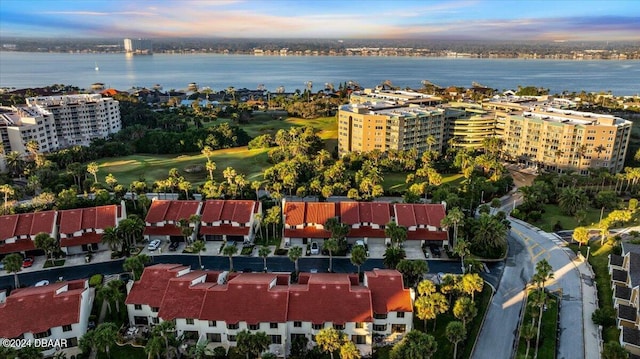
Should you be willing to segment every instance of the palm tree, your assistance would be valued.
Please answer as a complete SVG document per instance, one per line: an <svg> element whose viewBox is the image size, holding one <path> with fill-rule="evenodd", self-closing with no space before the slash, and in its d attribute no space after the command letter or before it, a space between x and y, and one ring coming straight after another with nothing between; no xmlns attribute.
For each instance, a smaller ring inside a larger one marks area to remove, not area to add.
<svg viewBox="0 0 640 359"><path fill-rule="evenodd" d="M590 237L588 229L584 227L578 227L574 229L573 236L572 234L573 239L579 243L579 248L583 244L588 244L589 239Z"/></svg>
<svg viewBox="0 0 640 359"><path fill-rule="evenodd" d="M316 336L316 342L323 352L329 353L331 358L333 359L333 353L340 348L343 342L344 338L344 334L332 328L324 328L319 331Z"/></svg>
<svg viewBox="0 0 640 359"><path fill-rule="evenodd" d="M192 187L191 183L185 180L181 180L178 184L178 186L179 190L184 191L187 201L189 198L189 192L192 188Z"/></svg>
<svg viewBox="0 0 640 359"><path fill-rule="evenodd" d="M397 247L390 247L385 250L383 263L387 268L391 269L395 269L400 261L406 257L405 249Z"/></svg>
<svg viewBox="0 0 640 359"><path fill-rule="evenodd" d="M607 149L602 145L600 145L596 147L595 146L594 151L598 153L598 159L600 159L601 154Z"/></svg>
<svg viewBox="0 0 640 359"><path fill-rule="evenodd" d="M366 261L367 257L366 251L365 247L361 245L358 245L353 248L351 252L351 256L350 260L352 264L357 266L358 276L360 275L360 268L362 264Z"/></svg>
<svg viewBox="0 0 640 359"><path fill-rule="evenodd" d="M223 250L223 254L229 258L229 265L230 267L229 272L233 272L233 261L232 257L239 251L235 245L228 244L224 246Z"/></svg>
<svg viewBox="0 0 640 359"><path fill-rule="evenodd" d="M464 218L464 213L457 207L455 207L450 210L442 221L441 226L444 227L448 227L452 225L454 229L453 240L457 242L458 236L458 226L463 222Z"/></svg>
<svg viewBox="0 0 640 359"><path fill-rule="evenodd" d="M465 269L464 260L465 257L470 254L470 243L469 243L463 239L458 239L460 240L456 240L454 247L453 253L460 256L461 258L461 263L462 273L465 273Z"/></svg>
<svg viewBox="0 0 640 359"><path fill-rule="evenodd" d="M204 241L202 240L196 240L191 246L192 250L198 254L199 264L199 268L203 268L203 267L201 259L201 252L205 251L206 250L206 246Z"/></svg>
<svg viewBox="0 0 640 359"><path fill-rule="evenodd" d="M44 251L51 261L52 265L54 264L54 260L53 256L54 252L56 252L58 248L58 242L47 233L43 232L38 234L37 234L34 240L36 247Z"/></svg>
<svg viewBox="0 0 640 359"><path fill-rule="evenodd" d="M94 179L95 184L96 183L98 182L97 178L97 174L99 170L99 167L97 163L95 162L90 162L87 166L87 172L93 175Z"/></svg>
<svg viewBox="0 0 640 359"><path fill-rule="evenodd" d="M484 280L476 273L466 273L462 278L459 284L462 291L467 294L471 296L472 302L474 299L474 292L481 292L483 288L484 284Z"/></svg>
<svg viewBox="0 0 640 359"><path fill-rule="evenodd" d="M385 236L390 239L394 247L398 247L406 240L407 236L407 228L397 225L397 223L392 221L385 226Z"/></svg>
<svg viewBox="0 0 640 359"><path fill-rule="evenodd" d="M261 246L258 251L258 255L263 258L263 264L264 270L266 273L267 269L267 261L266 263L267 258L271 252L271 250L268 246L264 245L265 246Z"/></svg>
<svg viewBox="0 0 640 359"><path fill-rule="evenodd" d="M104 230L101 241L109 246L112 251L116 251L123 244L123 240L121 234L117 228L111 227L106 227Z"/></svg>
<svg viewBox="0 0 640 359"><path fill-rule="evenodd" d="M537 285L538 289L543 289L545 284L547 280L554 278L554 274L552 270L552 267L546 259L543 259L536 264L536 272L533 277L533 279Z"/></svg>
<svg viewBox="0 0 640 359"><path fill-rule="evenodd" d="M456 301L453 309L453 313L456 318L462 321L463 325L466 327L467 322L473 319L477 314L477 309L474 301L473 301L468 297L461 297Z"/></svg>
<svg viewBox="0 0 640 359"><path fill-rule="evenodd" d="M542 319L543 311L548 302L548 298L547 293L542 290L537 290L532 292L529 298L529 302L532 307L537 307L539 311L538 314L538 318L536 338L536 347L534 358L537 358L539 344L540 334Z"/></svg>
<svg viewBox="0 0 640 359"><path fill-rule="evenodd" d="M207 159L206 165L206 169L209 173L210 180L213 181L213 173L217 168L216 163L212 161L208 160Z"/></svg>
<svg viewBox="0 0 640 359"><path fill-rule="evenodd" d="M447 338L454 346L453 359L457 359L457 349L458 343L465 339L467 334L466 329L462 322L458 321L453 321L448 323L445 332Z"/></svg>
<svg viewBox="0 0 640 359"><path fill-rule="evenodd" d="M20 287L19 285L19 281L17 273L21 271L23 262L23 258L20 254L16 253L12 253L3 258L2 261L6 271L14 274L14 284L16 289Z"/></svg>
<svg viewBox="0 0 640 359"><path fill-rule="evenodd" d="M428 296L436 292L437 289L436 286L431 280L426 279L419 282L417 288L418 292L420 296Z"/></svg>
<svg viewBox="0 0 640 359"><path fill-rule="evenodd" d="M458 277L450 274L445 274L441 281L440 286L440 291L444 294L448 296L448 301L451 302L452 293L453 294L457 292L459 288L458 283Z"/></svg>
<svg viewBox="0 0 640 359"><path fill-rule="evenodd" d="M340 358L343 359L360 359L361 357L360 351L358 349L356 345L353 341L349 340L344 340L343 343L340 348Z"/></svg>
<svg viewBox="0 0 640 359"><path fill-rule="evenodd" d="M289 259L293 262L294 262L295 272L295 273L299 273L298 262L299 258L302 256L302 248L299 246L294 246L289 249L288 254Z"/></svg>
<svg viewBox="0 0 640 359"><path fill-rule="evenodd" d="M208 341L199 341L195 344L197 345L190 346L188 353L189 357L195 359L204 359L210 356L212 356L215 354L206 346L208 345Z"/></svg>
<svg viewBox="0 0 640 359"><path fill-rule="evenodd" d="M530 344L531 340L535 337L536 333L536 331L534 326L530 324L526 324L522 327L521 332L521 336L526 340L527 344L525 355L525 359L528 359L528 356L530 348Z"/></svg>
<svg viewBox="0 0 640 359"><path fill-rule="evenodd" d="M390 359L403 359L407 358L418 359L428 359L432 357L437 350L437 343L434 337L413 329L399 342L394 346L390 353Z"/></svg>
<svg viewBox="0 0 640 359"><path fill-rule="evenodd" d="M164 351L163 339L158 336L154 336L156 337L151 337L144 348L145 353L147 353L148 357L148 359L152 359L154 357L159 357Z"/></svg>
<svg viewBox="0 0 640 359"><path fill-rule="evenodd" d="M339 245L338 240L334 238L331 238L324 241L323 247L328 251L329 255L329 272L333 272L332 269L332 258L333 252L335 252L339 249Z"/></svg>
<svg viewBox="0 0 640 359"><path fill-rule="evenodd" d="M9 197L14 195L15 194L15 190L12 186L8 184L5 184L0 186L0 193L4 193L4 213L7 214L8 201Z"/></svg>
<svg viewBox="0 0 640 359"><path fill-rule="evenodd" d="M145 254L139 254L139 255L127 258L125 260L123 264L123 269L126 271L131 272L132 276L135 281L139 280L142 274L144 267L151 259Z"/></svg>
<svg viewBox="0 0 640 359"><path fill-rule="evenodd" d="M93 340L95 346L99 352L105 352L110 359L110 349L115 343L118 333L118 328L115 323L106 322L100 324L94 329L94 333ZM101 349L104 348L104 351Z"/></svg>
<svg viewBox="0 0 640 359"><path fill-rule="evenodd" d="M560 194L558 199L558 203L560 208L565 214L573 216L577 212L587 208L589 204L589 200L587 195L582 189L575 187L567 187L562 190Z"/></svg>
<svg viewBox="0 0 640 359"><path fill-rule="evenodd" d="M24 166L24 162L20 153L16 151L12 151L5 155L5 159L7 166L10 170L13 176L17 176L21 175Z"/></svg>

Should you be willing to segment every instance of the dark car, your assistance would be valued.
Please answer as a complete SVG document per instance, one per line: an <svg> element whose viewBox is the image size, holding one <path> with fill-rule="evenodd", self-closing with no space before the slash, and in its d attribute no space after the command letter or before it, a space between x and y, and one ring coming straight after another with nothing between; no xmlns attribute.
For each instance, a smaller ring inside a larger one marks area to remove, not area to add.
<svg viewBox="0 0 640 359"><path fill-rule="evenodd" d="M27 268L32 266L34 262L34 258L33 256L29 256L24 258L22 266L24 267L22 268Z"/></svg>
<svg viewBox="0 0 640 359"><path fill-rule="evenodd" d="M179 246L179 242L175 241L173 242L171 242L169 246L169 250L172 251L176 251Z"/></svg>
<svg viewBox="0 0 640 359"><path fill-rule="evenodd" d="M431 246L430 249L434 256L435 257L440 257L441 255L441 251L440 247L436 246Z"/></svg>

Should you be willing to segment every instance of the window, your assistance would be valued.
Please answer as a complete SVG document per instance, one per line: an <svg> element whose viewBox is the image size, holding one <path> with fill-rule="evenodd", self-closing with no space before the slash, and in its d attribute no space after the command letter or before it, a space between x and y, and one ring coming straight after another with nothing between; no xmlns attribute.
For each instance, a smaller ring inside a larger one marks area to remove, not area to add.
<svg viewBox="0 0 640 359"><path fill-rule="evenodd" d="M151 310L152 308L152 312L156 313L160 310L159 309L158 307L152 307Z"/></svg>
<svg viewBox="0 0 640 359"><path fill-rule="evenodd" d="M219 333L207 333L206 336L208 341L212 342L217 343L221 342L221 334Z"/></svg>
<svg viewBox="0 0 640 359"><path fill-rule="evenodd" d="M231 342L235 342L236 340L236 335L228 335L228 341Z"/></svg>
<svg viewBox="0 0 640 359"><path fill-rule="evenodd" d="M239 328L239 324L237 323L233 324L227 324L227 328L230 329L237 329Z"/></svg>
<svg viewBox="0 0 640 359"><path fill-rule="evenodd" d="M281 335L271 335L271 343L274 344L282 344L282 340Z"/></svg>
<svg viewBox="0 0 640 359"><path fill-rule="evenodd" d="M374 319L387 319L387 314L380 314L374 313Z"/></svg>
<svg viewBox="0 0 640 359"><path fill-rule="evenodd" d="M345 329L345 325L343 324L334 324L333 327L335 330L343 330Z"/></svg>
<svg viewBox="0 0 640 359"><path fill-rule="evenodd" d="M294 321L294 327L298 328L302 327L302 322L300 321Z"/></svg>
<svg viewBox="0 0 640 359"><path fill-rule="evenodd" d="M258 325L260 324L250 324L249 326L249 330L258 330L260 326Z"/></svg>
<svg viewBox="0 0 640 359"><path fill-rule="evenodd" d="M356 344L366 344L366 336L364 335L352 335L351 338L352 342L353 342Z"/></svg>
<svg viewBox="0 0 640 359"><path fill-rule="evenodd" d="M397 312L397 318L404 318L405 316L405 312Z"/></svg>
<svg viewBox="0 0 640 359"><path fill-rule="evenodd" d="M378 324L374 324L373 327L373 331L385 331L387 330L387 326L386 324L382 325Z"/></svg>
<svg viewBox="0 0 640 359"><path fill-rule="evenodd" d="M159 318L155 317L152 318L152 323L155 324L159 324Z"/></svg>
<svg viewBox="0 0 640 359"><path fill-rule="evenodd" d="M362 329L360 328L364 328L364 323L362 322L356 322L355 324L355 328Z"/></svg>
<svg viewBox="0 0 640 359"><path fill-rule="evenodd" d="M312 324L312 329L317 330L323 329L324 325L325 324Z"/></svg>
<svg viewBox="0 0 640 359"><path fill-rule="evenodd" d="M135 310L142 310L142 305L140 304L135 304L134 307Z"/></svg>
<svg viewBox="0 0 640 359"><path fill-rule="evenodd" d="M194 319L192 318L186 318L186 324L189 325L194 325Z"/></svg>
<svg viewBox="0 0 640 359"><path fill-rule="evenodd" d="M392 327L392 332L395 333L402 333L406 332L406 325L402 324L393 324Z"/></svg>
<svg viewBox="0 0 640 359"><path fill-rule="evenodd" d="M51 332L50 329L44 332L36 333L32 336L36 339L38 339L45 338L51 336Z"/></svg>
<svg viewBox="0 0 640 359"><path fill-rule="evenodd" d="M63 332L67 332L72 331L72 325L67 325L63 326Z"/></svg>
<svg viewBox="0 0 640 359"><path fill-rule="evenodd" d="M278 323L271 322L270 324L270 328L273 329L277 329L278 327Z"/></svg>
<svg viewBox="0 0 640 359"><path fill-rule="evenodd" d="M216 327L217 325L217 321L208 321L208 326L211 327Z"/></svg>

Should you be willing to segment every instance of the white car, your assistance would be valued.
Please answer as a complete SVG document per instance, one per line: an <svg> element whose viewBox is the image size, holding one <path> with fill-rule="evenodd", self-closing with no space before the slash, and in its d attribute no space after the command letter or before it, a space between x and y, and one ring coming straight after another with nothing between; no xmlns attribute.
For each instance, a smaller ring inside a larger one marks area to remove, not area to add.
<svg viewBox="0 0 640 359"><path fill-rule="evenodd" d="M153 251L159 248L161 243L161 241L159 239L155 239L149 243L148 249L151 251Z"/></svg>
<svg viewBox="0 0 640 359"><path fill-rule="evenodd" d="M47 280L42 280L38 282L35 285L35 287L37 287L49 285L50 282Z"/></svg>
<svg viewBox="0 0 640 359"><path fill-rule="evenodd" d="M319 246L317 242L313 241L311 244L311 248L310 251L311 255L315 255L319 254Z"/></svg>
<svg viewBox="0 0 640 359"><path fill-rule="evenodd" d="M365 245L364 240L356 240L355 245L356 246L360 246L365 247Z"/></svg>

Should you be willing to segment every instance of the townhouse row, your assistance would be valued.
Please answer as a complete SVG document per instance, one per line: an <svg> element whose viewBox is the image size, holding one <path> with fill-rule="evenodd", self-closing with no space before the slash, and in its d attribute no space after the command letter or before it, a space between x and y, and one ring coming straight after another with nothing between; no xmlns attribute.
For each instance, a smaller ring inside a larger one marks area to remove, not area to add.
<svg viewBox="0 0 640 359"><path fill-rule="evenodd" d="M636 357L640 357L640 245L622 242L622 255L611 254L609 257L609 271L613 293L613 304L616 311L616 323L620 331L619 343L631 354Z"/></svg>
<svg viewBox="0 0 640 359"><path fill-rule="evenodd" d="M192 342L205 342L212 348L219 346L227 348L237 345L237 333L243 330L265 332L270 340L269 351L281 357L290 351L292 343L299 338L306 338L309 348L315 344L315 336L321 329L331 327L341 331L356 344L362 355L371 355L374 341L397 340L413 328L413 292L403 287L402 275L394 270L376 270L365 272L362 283L355 274L325 273L301 273L296 283L292 282L289 273L236 273L196 270L177 264L157 264L145 268L140 280L127 282L126 304L130 325L143 332L164 321L174 321L177 334ZM64 339L65 348L50 347L45 350L46 356L62 349L77 352L78 341L89 330L89 318L95 293L86 279L13 290L7 297L6 291L0 291L0 338L35 339L60 342Z"/></svg>
<svg viewBox="0 0 640 359"><path fill-rule="evenodd" d="M138 282L129 282L126 302L130 324L144 326L157 324L163 321L175 321L177 334L194 341L207 341L211 347L221 346L228 348L236 345L236 335L242 330L265 332L271 341L269 351L279 356L289 352L292 342L299 337L307 338L309 345L314 345L316 335L321 329L332 327L345 333L357 346L362 355L370 355L375 338L388 338L401 336L412 329L413 317L412 292L403 286L402 274L394 270L375 270L364 273L364 281L360 283L357 275L334 273L300 273L297 283L292 283L289 273L235 273L192 270L188 267L170 264L159 264L147 268Z"/></svg>

